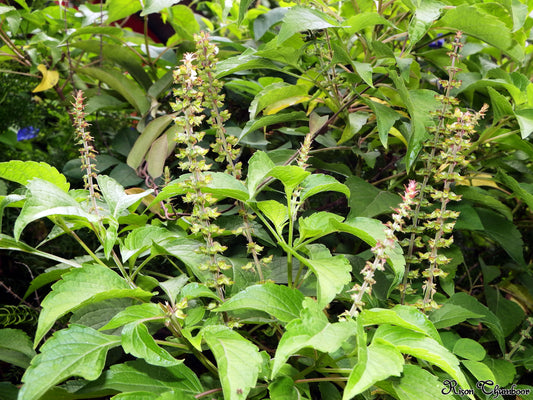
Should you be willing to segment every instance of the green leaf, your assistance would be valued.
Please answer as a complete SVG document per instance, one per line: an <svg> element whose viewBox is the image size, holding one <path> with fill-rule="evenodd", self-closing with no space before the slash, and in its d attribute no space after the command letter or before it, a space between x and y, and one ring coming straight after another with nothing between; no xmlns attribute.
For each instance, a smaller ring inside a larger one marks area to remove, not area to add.
<svg viewBox="0 0 533 400"><path fill-rule="evenodd" d="M179 127L175 125L169 129L161 136L153 142L146 156L147 170L150 176L154 179L159 178L163 173L166 160L173 152L177 144L175 140L176 133L179 129Z"/></svg>
<svg viewBox="0 0 533 400"><path fill-rule="evenodd" d="M328 15L317 10L299 6L294 6L285 14L280 31L277 38L279 44L281 44L298 32L302 32L308 30L315 30L328 28L338 26L338 24L330 17Z"/></svg>
<svg viewBox="0 0 533 400"><path fill-rule="evenodd" d="M507 98L491 87L486 87L491 100L491 108L494 114L494 119L498 121L502 119L503 117L507 116L511 116L514 114L513 109L511 104Z"/></svg>
<svg viewBox="0 0 533 400"><path fill-rule="evenodd" d="M344 287L346 285L350 282L351 278L350 271L351 273L352 268L348 260L342 255L335 255L337 256L327 258L306 260L308 259L299 258L300 262L303 262L306 266L310 268L317 278L318 284L317 303L322 307L326 307Z"/></svg>
<svg viewBox="0 0 533 400"><path fill-rule="evenodd" d="M298 400L301 398L293 380L288 376L284 375L277 378L271 383L269 384L268 388L270 396L270 400Z"/></svg>
<svg viewBox="0 0 533 400"><path fill-rule="evenodd" d="M137 194L127 195L123 186L113 179L105 175L98 175L97 179L99 187L113 217L116 219L129 207L153 192L152 188Z"/></svg>
<svg viewBox="0 0 533 400"><path fill-rule="evenodd" d="M288 220L288 210L287 206L280 203L274 200L265 200L257 203L258 209L273 223L277 233L281 235L282 232L285 225Z"/></svg>
<svg viewBox="0 0 533 400"><path fill-rule="evenodd" d="M388 137L389 133L395 122L401 118L401 115L395 111L391 108L383 104L366 99L363 99L363 102L369 106L373 112L376 118L380 141L381 141L386 149L388 145Z"/></svg>
<svg viewBox="0 0 533 400"><path fill-rule="evenodd" d="M443 394L443 385L439 380L437 376L428 371L427 371L416 365L406 364L403 369L402 376L399 381L392 382L393 387L399 400L420 400L422 394L433 400L443 400L450 399L448 395Z"/></svg>
<svg viewBox="0 0 533 400"><path fill-rule="evenodd" d="M255 198L255 193L259 185L267 176L271 169L275 166L274 162L270 159L266 153L262 151L256 151L250 159L248 163L248 173L246 183L248 188L249 198Z"/></svg>
<svg viewBox="0 0 533 400"><path fill-rule="evenodd" d="M37 178L50 182L65 192L69 190L69 184L64 175L58 172L56 168L49 165L43 162L25 161L12 160L10 161L0 163L0 179L3 179L19 183L19 184L24 185L28 184L32 179Z"/></svg>
<svg viewBox="0 0 533 400"><path fill-rule="evenodd" d="M455 344L453 349L453 353L462 358L475 361L482 361L486 355L486 351L481 344L474 340L467 338L460 338Z"/></svg>
<svg viewBox="0 0 533 400"><path fill-rule="evenodd" d="M131 168L136 169L140 166L152 144L165 130L169 126L172 121L172 115L165 115L154 119L146 125L141 134L137 139L127 158L127 163Z"/></svg>
<svg viewBox="0 0 533 400"><path fill-rule="evenodd" d="M60 215L72 217L79 217L86 221L93 223L98 223L98 217L83 210L78 202L54 184L44 180L35 178L26 185L31 195L26 201L14 225L14 238L18 240L24 228L30 223L38 219L55 215Z"/></svg>
<svg viewBox="0 0 533 400"><path fill-rule="evenodd" d="M525 139L530 136L533 131L533 109L523 109L521 110L516 110L514 113L518 122L520 128L521 134L522 139Z"/></svg>
<svg viewBox="0 0 533 400"><path fill-rule="evenodd" d="M160 243L180 236L178 232L173 232L163 227L151 225L146 225L132 230L124 240L120 244L120 250L123 263L133 257L137 258L142 254L149 251L153 243Z"/></svg>
<svg viewBox="0 0 533 400"><path fill-rule="evenodd" d="M276 166L270 170L269 175L281 181L285 188L285 193L288 199L290 198L294 189L306 178L311 174L311 173L298 166L289 165L285 166Z"/></svg>
<svg viewBox="0 0 533 400"><path fill-rule="evenodd" d="M214 299L220 302L220 298L212 291L207 287L198 283L194 282L188 284L182 289L180 294L180 298L185 298L189 300L192 299L204 297Z"/></svg>
<svg viewBox="0 0 533 400"><path fill-rule="evenodd" d="M117 364L113 365L97 380L80 389L77 393L90 393L98 389L109 389L122 392L131 392L144 391L159 394L174 390L177 391L182 390L191 393L199 393L203 392L203 388L198 378L193 371L182 363L177 365L165 367L154 366L146 363L143 359L139 359L132 361L128 361L122 364Z"/></svg>
<svg viewBox="0 0 533 400"><path fill-rule="evenodd" d="M298 226L300 234L297 243L300 243L307 239L312 238L315 240L331 233L336 232L336 227L329 221L332 219L342 223L343 217L339 215L321 211L312 213L309 217L300 217L298 221Z"/></svg>
<svg viewBox="0 0 533 400"><path fill-rule="evenodd" d="M159 283L159 285L167 295L172 306L175 304L176 300L182 289L189 279L189 277L185 274L180 275L180 276L173 278L167 280Z"/></svg>
<svg viewBox="0 0 533 400"><path fill-rule="evenodd" d="M257 94L251 104L249 109L250 115L250 119L254 119L260 111L265 110L264 115L269 115L274 114L278 111L289 106L309 99L307 93L309 89L307 85L293 85L283 82L277 82L269 85Z"/></svg>
<svg viewBox="0 0 533 400"><path fill-rule="evenodd" d="M423 334L442 344L439 334L433 324L428 318L428 317L414 307L401 305L397 305L390 309L384 309L376 308L362 311L359 317L364 326L373 325L390 324L403 327Z"/></svg>
<svg viewBox="0 0 533 400"><path fill-rule="evenodd" d="M116 91L127 101L143 116L150 108L150 103L144 91L137 83L123 75L117 70L108 68L84 67L79 72L105 83L111 88Z"/></svg>
<svg viewBox="0 0 533 400"><path fill-rule="evenodd" d="M478 381L489 381L495 382L496 380L494 375L490 368L485 364L478 361L470 360L462 360L461 362L476 379Z"/></svg>
<svg viewBox="0 0 533 400"><path fill-rule="evenodd" d="M243 309L251 309L263 311L273 316L283 322L289 322L299 316L302 309L303 294L298 290L284 286L271 283L267 283L260 285L253 285L238 293L229 299L214 311L220 312Z"/></svg>
<svg viewBox="0 0 533 400"><path fill-rule="evenodd" d="M238 21L239 26L243 20L246 13L251 3L252 5L253 1L254 0L241 0L239 4L239 10Z"/></svg>
<svg viewBox="0 0 533 400"><path fill-rule="evenodd" d="M466 34L481 40L505 52L515 58L516 54L512 51L513 43L511 32L504 22L498 18L483 11L481 7L477 7L473 5L463 4L447 10L446 14L433 26L436 27L459 30ZM478 22L483 20L483 24Z"/></svg>
<svg viewBox="0 0 533 400"><path fill-rule="evenodd" d="M377 25L383 25L392 26L389 20L381 16L377 13L373 12L362 12L352 16L342 23L343 31L351 35L364 29L370 27Z"/></svg>
<svg viewBox="0 0 533 400"><path fill-rule="evenodd" d="M37 400L51 388L57 384L72 376L78 376L88 380L94 380L100 375L104 366L108 350L120 344L120 339L116 336L103 334L91 328L73 324L66 329L57 332L41 347L41 353L34 358L22 379L23 385L19 394L19 400Z"/></svg>
<svg viewBox="0 0 533 400"><path fill-rule="evenodd" d="M479 187L467 186L457 186L454 190L457 194L461 195L463 200L470 200L485 206L494 210L498 212L504 216L511 221L513 220L512 213L509 207L504 204L491 195L485 190Z"/></svg>
<svg viewBox="0 0 533 400"><path fill-rule="evenodd" d="M400 376L404 365L404 360L402 354L392 345L384 341L378 339L373 341L371 345L365 348L364 352L358 352L358 362L350 374L343 395L343 400L348 400L368 389L377 382L385 379L391 376Z"/></svg>
<svg viewBox="0 0 533 400"><path fill-rule="evenodd" d="M345 184L349 188L351 195L348 202L350 209L349 217L373 217L377 215L391 213L394 207L395 209L401 201L401 197L392 193L378 189L361 178L356 176L352 176L347 179Z"/></svg>
<svg viewBox="0 0 533 400"><path fill-rule="evenodd" d="M36 354L33 348L31 340L27 334L22 330L6 328L7 329L0 329L0 361L15 365L22 368L27 368L30 364L30 362L35 355Z"/></svg>
<svg viewBox="0 0 533 400"><path fill-rule="evenodd" d="M331 221L331 222L339 231L349 233L360 238L361 239L371 246L374 246L378 240L385 241L384 225L380 221L373 219L361 217L351 218L343 222ZM405 260L403 256L403 252L400 246L396 245L394 249L386 251L388 258L387 262L391 267L394 273L394 279L388 292L390 293L403 278L405 266Z"/></svg>
<svg viewBox="0 0 533 400"><path fill-rule="evenodd" d="M454 355L432 338L428 337L423 334L397 326L385 325L380 325L376 331L373 340L381 339L395 346L401 352L426 361L437 366L446 372L456 380L463 389L470 387L467 381L459 366L459 361ZM468 397L474 399L472 395Z"/></svg>
<svg viewBox="0 0 533 400"><path fill-rule="evenodd" d="M115 21L129 16L136 13L142 9L142 2L132 2L129 0L108 0L106 3L108 11L108 17L105 23L109 24Z"/></svg>
<svg viewBox="0 0 533 400"><path fill-rule="evenodd" d="M303 303L304 308L301 312L301 317L292 321L286 326L285 331L279 343L272 368L272 379L276 377L285 362L303 348L309 347L322 352L331 353L339 349L350 337L355 335L355 322L351 319L346 321L330 324L322 311L323 307L310 298L306 298Z"/></svg>
<svg viewBox="0 0 533 400"><path fill-rule="evenodd" d="M165 314L159 305L152 303L144 303L142 304L132 305L121 311L117 314L105 325L100 328L101 331L117 328L133 322L141 322L149 320L164 320Z"/></svg>
<svg viewBox="0 0 533 400"><path fill-rule="evenodd" d="M234 331L222 325L212 325L204 327L202 331L206 342L214 355L217 365L225 399L230 400L245 400L251 388L256 385L259 370L262 364L262 358L259 353L257 347Z"/></svg>
<svg viewBox="0 0 533 400"><path fill-rule="evenodd" d="M220 79L225 76L229 75L233 73L245 70L262 69L269 69L277 71L282 71L282 68L272 61L265 58L254 55L254 51L247 50L240 55L223 60L217 64L216 73L216 77Z"/></svg>
<svg viewBox="0 0 533 400"><path fill-rule="evenodd" d="M158 13L164 9L170 7L174 4L178 3L182 0L146 0L146 2L140 15L143 17L152 13Z"/></svg>
<svg viewBox="0 0 533 400"><path fill-rule="evenodd" d="M410 43L409 44L411 49L420 39L424 37L435 20L439 19L442 10L445 4L434 0L425 0L416 7L414 15L410 22L408 30Z"/></svg>
<svg viewBox="0 0 533 400"><path fill-rule="evenodd" d="M22 242L15 240L14 238L0 233L0 249L15 251L20 251L28 253L37 255L41 257L49 259L57 262L66 264L70 266L77 267L82 267L79 263L74 260L69 260L34 248Z"/></svg>
<svg viewBox="0 0 533 400"><path fill-rule="evenodd" d="M253 119L247 122L244 127L239 136L239 141L243 138L248 134L253 131L270 125L277 124L281 124L287 122L292 122L300 120L307 120L306 112L300 111L294 111L296 112L285 113L266 116L262 117L258 119Z"/></svg>
<svg viewBox="0 0 533 400"><path fill-rule="evenodd" d="M201 190L212 194L218 198L223 198L227 197L243 201L248 200L249 196L248 190L242 183L233 176L229 174L221 172L212 172L206 173L206 177L208 177L207 186Z"/></svg>
<svg viewBox="0 0 533 400"><path fill-rule="evenodd" d="M149 364L157 366L171 366L179 364L183 362L183 360L179 360L174 358L165 350L157 345L154 339L148 331L148 328L142 323L136 321L125 325L122 331L122 346L125 352L131 354L135 357L144 359Z"/></svg>
<svg viewBox="0 0 533 400"><path fill-rule="evenodd" d="M479 314L472 311L468 309L458 305L449 303L444 303L441 308L435 310L429 315L429 319L433 322L435 328L440 329L445 328L456 325L460 323L469 319L482 318L485 314Z"/></svg>
<svg viewBox="0 0 533 400"><path fill-rule="evenodd" d="M486 325L491 331L498 342L502 351L505 352L504 338L503 331L499 320L487 307L483 305L475 298L466 293L460 292L454 295L444 303L443 307L447 304L457 305L478 314L484 316L480 318L472 318L468 321L476 325L480 322Z"/></svg>
<svg viewBox="0 0 533 400"><path fill-rule="evenodd" d="M76 268L63 275L61 280L54 284L51 291L42 302L42 310L40 315L34 342L36 346L53 325L57 319L76 309L85 305L97 302L105 299L130 297L149 298L153 295L139 288L131 289L124 279L110 269L97 264L86 264L81 268Z"/></svg>
<svg viewBox="0 0 533 400"><path fill-rule="evenodd" d="M306 177L301 183L302 190L299 198L303 201L312 196L316 194L330 191L334 191L342 193L346 195L346 197L350 197L350 192L347 186L339 182L333 177L328 175L320 174L313 174Z"/></svg>
<svg viewBox="0 0 533 400"><path fill-rule="evenodd" d="M533 212L533 194L530 193L521 186L519 182L509 175L505 174L502 170L499 170L496 178L512 190L513 194L525 202Z"/></svg>

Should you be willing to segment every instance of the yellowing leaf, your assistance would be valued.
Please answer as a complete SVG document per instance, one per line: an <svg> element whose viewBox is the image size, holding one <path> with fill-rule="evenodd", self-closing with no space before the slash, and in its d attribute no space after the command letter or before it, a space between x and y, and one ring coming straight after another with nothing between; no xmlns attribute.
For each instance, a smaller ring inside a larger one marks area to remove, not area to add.
<svg viewBox="0 0 533 400"><path fill-rule="evenodd" d="M466 175L466 180L465 185L468 186L486 186L493 187L499 189L500 189L496 182L494 180L492 175L487 173L477 173L467 176Z"/></svg>
<svg viewBox="0 0 533 400"><path fill-rule="evenodd" d="M42 73L43 77L40 83L33 91L33 93L44 91L49 89L55 86L59 79L59 72L51 70L47 70L46 65L41 64L36 68Z"/></svg>
<svg viewBox="0 0 533 400"><path fill-rule="evenodd" d="M397 138L404 143L407 148L408 145L406 140L399 130L394 127L392 127L389 132L389 134Z"/></svg>
<svg viewBox="0 0 533 400"><path fill-rule="evenodd" d="M301 103L309 100L311 96L294 96L296 97L291 97L280 100L266 107L263 113L265 115L270 115L275 114L279 111L293 105Z"/></svg>

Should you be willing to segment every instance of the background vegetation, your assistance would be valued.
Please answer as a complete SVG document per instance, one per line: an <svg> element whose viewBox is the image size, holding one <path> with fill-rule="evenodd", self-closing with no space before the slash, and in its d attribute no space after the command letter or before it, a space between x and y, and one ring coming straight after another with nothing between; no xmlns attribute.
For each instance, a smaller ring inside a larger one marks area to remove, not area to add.
<svg viewBox="0 0 533 400"><path fill-rule="evenodd" d="M522 390L509 398L531 399L533 375L532 311L533 101L530 1L439 0L251 2L146 0L110 0L101 4L14 0L0 3L0 143L0 264L3 292L0 299L0 399L14 399L321 399L387 399L494 398L495 387Z"/></svg>

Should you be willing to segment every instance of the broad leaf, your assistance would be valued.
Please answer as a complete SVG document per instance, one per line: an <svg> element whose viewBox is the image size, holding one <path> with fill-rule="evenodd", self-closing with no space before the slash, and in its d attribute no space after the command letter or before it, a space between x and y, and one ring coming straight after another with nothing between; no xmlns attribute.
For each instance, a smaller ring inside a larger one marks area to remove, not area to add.
<svg viewBox="0 0 533 400"><path fill-rule="evenodd" d="M363 102L365 102L371 109L374 113L376 118L378 131L380 140L386 149L388 145L388 136L391 129L396 121L402 116L391 108L383 104L369 100Z"/></svg>
<svg viewBox="0 0 533 400"><path fill-rule="evenodd" d="M136 321L125 325L122 331L122 346L125 352L130 354L135 357L144 359L149 364L157 366L171 366L179 364L183 362L183 360L179 360L173 357L165 350L158 346L151 334L148 332L148 328L142 323Z"/></svg>
<svg viewBox="0 0 533 400"><path fill-rule="evenodd" d="M235 332L223 325L211 325L203 328L204 339L214 355L217 365L225 399L230 400L245 400L251 388L255 386L260 368L262 364L262 359L256 346Z"/></svg>
<svg viewBox="0 0 533 400"><path fill-rule="evenodd" d="M280 180L283 184L285 188L285 193L288 199L291 197L293 190L311 173L298 166L288 165L286 166L276 166L270 170L269 175Z"/></svg>
<svg viewBox="0 0 533 400"><path fill-rule="evenodd" d="M482 318L484 315L472 311L464 307L454 304L448 303L444 303L441 308L435 310L429 315L429 319L433 322L435 328L440 329L445 328L456 325L460 323L469 319Z"/></svg>
<svg viewBox="0 0 533 400"><path fill-rule="evenodd" d="M163 290L168 297L171 305L175 304L177 298L185 284L188 282L189 278L185 273L181 275L167 280L159 283L159 285Z"/></svg>
<svg viewBox="0 0 533 400"><path fill-rule="evenodd" d="M309 267L316 276L318 282L317 299L319 306L326 307L344 287L346 285L350 282L351 278L350 271L351 273L352 268L348 260L342 255L335 255L337 256L320 259L313 259L307 260L303 258L299 260Z"/></svg>
<svg viewBox="0 0 533 400"><path fill-rule="evenodd" d="M318 212L315 212L308 217L300 217L298 221L298 226L300 234L297 243L298 244L304 241L304 240L312 238L314 240L337 231L336 227L329 221L333 219L338 222L342 222L344 218L339 215L322 211Z"/></svg>
<svg viewBox="0 0 533 400"><path fill-rule="evenodd" d="M35 337L35 344L36 346L53 325L57 319L79 307L106 299L130 297L150 298L152 294L143 290L138 288L132 289L123 278L110 269L97 264L86 264L81 268L76 268L63 275L61 280L52 286L52 290L42 302L42 308Z"/></svg>
<svg viewBox="0 0 533 400"><path fill-rule="evenodd" d="M97 177L98 185L109 208L111 215L116 219L129 207L148 195L153 192L152 188L137 194L128 195L125 191L124 187L115 180L105 175L100 175Z"/></svg>
<svg viewBox="0 0 533 400"><path fill-rule="evenodd" d="M165 314L159 305L152 303L142 303L144 304L131 305L117 314L104 326L100 330L114 329L127 324L134 322L157 321L161 321L165 318Z"/></svg>
<svg viewBox="0 0 533 400"><path fill-rule="evenodd" d="M418 332L422 333L427 336L442 344L439 334L433 324L428 318L427 316L414 307L401 305L397 305L390 309L384 309L376 308L362 311L359 317L364 325L373 325L390 324L400 326Z"/></svg>
<svg viewBox="0 0 533 400"><path fill-rule="evenodd" d="M14 225L14 236L17 241L20 237L22 231L29 223L41 218L57 215L82 218L85 222L98 223L98 217L85 211L76 200L55 185L47 181L40 179L34 179L26 185L31 195L26 201Z"/></svg>
<svg viewBox="0 0 533 400"><path fill-rule="evenodd" d="M138 257L145 252L149 251L153 242L158 243L177 237L179 232L172 232L165 228L158 226L148 225L132 230L120 245L120 250L123 262L125 262L132 257Z"/></svg>
<svg viewBox="0 0 533 400"><path fill-rule="evenodd" d="M7 329L0 329L0 361L18 366L18 367L25 368L29 367L30 362L35 355L35 351L33 350L32 343L28 335L22 330L6 328Z"/></svg>
<svg viewBox="0 0 533 400"><path fill-rule="evenodd" d="M312 196L316 194L332 191L343 193L346 197L350 197L350 192L347 186L339 182L333 177L328 175L320 174L313 174L306 177L301 184L302 190L301 189L300 199L303 201Z"/></svg>
<svg viewBox="0 0 533 400"><path fill-rule="evenodd" d="M73 324L68 328L57 332L41 347L41 353L34 358L22 379L23 385L19 394L19 400L37 400L55 385L72 376L78 376L88 380L94 380L100 375L104 366L108 350L120 344L119 337L112 335L105 335L91 328Z"/></svg>
<svg viewBox="0 0 533 400"><path fill-rule="evenodd" d="M338 26L338 24L330 17L328 15L316 10L304 7L296 6L290 9L284 16L282 25L277 39L279 44L281 44L298 32L302 32L308 30L326 29L327 28Z"/></svg>
<svg viewBox="0 0 533 400"><path fill-rule="evenodd" d="M302 309L302 303L304 296L299 290L290 288L286 286L278 285L270 283L259 285L253 285L238 293L225 302L215 310L219 312L243 309L251 309L263 311L273 316L283 322L289 322L299 316Z"/></svg>
<svg viewBox="0 0 533 400"><path fill-rule="evenodd" d="M218 63L216 71L217 73L217 78L221 78L228 75L242 70L265 69L269 69L279 71L283 70L275 63L265 58L254 55L254 51L246 51L240 55L226 59Z"/></svg>
<svg viewBox="0 0 533 400"><path fill-rule="evenodd" d="M269 85L257 94L251 104L249 109L251 121L253 119L263 110L265 115L269 115L274 114L278 111L289 106L309 99L307 93L309 89L307 85L291 85L284 82L277 82Z"/></svg>
<svg viewBox="0 0 533 400"><path fill-rule="evenodd" d="M408 30L410 43L410 47L414 46L427 32L435 20L437 20L440 16L441 10L446 4L434 0L425 0L416 7L415 12L409 26Z"/></svg>
<svg viewBox="0 0 533 400"><path fill-rule="evenodd" d="M345 184L349 188L351 195L348 202L350 209L349 217L373 217L380 214L391 213L394 207L397 207L401 200L400 196L390 192L384 191L378 189L361 178L356 176L352 176L347 179Z"/></svg>
<svg viewBox="0 0 533 400"><path fill-rule="evenodd" d="M277 233L281 235L284 227L289 218L288 214L288 210L287 206L278 202L274 200L266 200L257 203L258 209L273 223Z"/></svg>
<svg viewBox="0 0 533 400"><path fill-rule="evenodd" d="M108 17L106 21L107 24L134 14L142 9L142 2L132 2L129 0L110 0L106 2L108 13Z"/></svg>
<svg viewBox="0 0 533 400"><path fill-rule="evenodd" d="M192 299L205 297L206 298L211 298L216 300L220 302L219 297L211 290L207 286L194 282L188 284L184 286L180 293L180 299L185 298L189 300Z"/></svg>
<svg viewBox="0 0 533 400"><path fill-rule="evenodd" d="M0 163L0 179L16 182L22 185L26 185L30 181L35 178L39 178L47 181L55 185L66 192L69 190L69 184L63 174L59 173L57 169L43 162L25 161L12 160L10 161Z"/></svg>
<svg viewBox="0 0 533 400"><path fill-rule="evenodd" d="M453 353L462 358L475 361L482 361L485 357L487 353L481 344L476 341L472 339L466 338L461 338L455 342L453 349Z"/></svg>
<svg viewBox="0 0 533 400"><path fill-rule="evenodd" d="M239 136L239 141L243 138L249 133L253 131L270 125L279 124L301 120L307 120L306 112L300 111L294 111L294 112L271 115L265 116L258 119L253 119L247 122L244 127Z"/></svg>
<svg viewBox="0 0 533 400"><path fill-rule="evenodd" d="M385 325L380 325L376 331L373 340L381 339L389 343L397 348L401 352L426 361L437 366L446 372L456 380L463 389L469 388L469 385L459 366L459 361L454 355L436 341L420 333L397 326ZM474 399L472 395L468 397Z"/></svg>
<svg viewBox="0 0 533 400"><path fill-rule="evenodd" d="M135 169L139 167L153 142L162 134L172 121L172 115L165 115L154 119L146 125L141 134L137 139L127 158L127 164L131 167Z"/></svg>
<svg viewBox="0 0 533 400"><path fill-rule="evenodd" d="M45 91L52 88L58 83L59 79L59 72L54 70L48 70L44 64L39 64L36 68L43 74L42 79L38 86L33 89L33 93Z"/></svg>
<svg viewBox="0 0 533 400"><path fill-rule="evenodd" d="M521 110L516 110L514 113L519 124L522 139L525 139L530 136L533 131L533 109L525 109Z"/></svg>
<svg viewBox="0 0 533 400"><path fill-rule="evenodd" d="M170 7L175 4L180 2L182 0L146 0L146 2L141 13L142 18L143 17L149 14L154 13L158 13L164 9Z"/></svg>
<svg viewBox="0 0 533 400"><path fill-rule="evenodd" d="M352 320L330 324L322 311L322 306L318 304L310 298L306 298L303 303L304 308L301 313L301 317L290 322L286 327L286 329L279 343L272 368L272 379L277 376L281 368L290 357L297 354L297 352L304 348L309 347L322 352L329 353L333 352L340 348L350 337L356 334L355 322Z"/></svg>
<svg viewBox="0 0 533 400"><path fill-rule="evenodd" d="M246 181L250 199L254 197L258 186L268 174L275 165L265 152L260 151L256 151L250 159L248 163L248 173Z"/></svg>
<svg viewBox="0 0 533 400"><path fill-rule="evenodd" d="M402 376L399 381L392 382L392 385L398 399L401 400L420 400L422 393L433 400L446 400L450 398L450 396L445 394L444 390L447 390L447 387L443 387L443 383L439 380L437 376L430 372L416 365L406 364L404 366Z"/></svg>

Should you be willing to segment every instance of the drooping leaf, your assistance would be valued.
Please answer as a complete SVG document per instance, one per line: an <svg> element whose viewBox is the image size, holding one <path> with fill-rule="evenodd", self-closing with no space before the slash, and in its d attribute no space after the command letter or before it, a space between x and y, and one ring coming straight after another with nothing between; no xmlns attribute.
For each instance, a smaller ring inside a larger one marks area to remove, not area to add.
<svg viewBox="0 0 533 400"><path fill-rule="evenodd" d="M166 160L173 152L176 146L175 134L178 129L178 126L174 126L169 129L161 136L153 142L146 156L147 170L150 175L154 180L160 177L163 173Z"/></svg>
<svg viewBox="0 0 533 400"><path fill-rule="evenodd" d="M57 319L79 307L106 299L127 297L150 298L152 294L143 290L138 288L132 289L123 278L110 269L97 264L86 264L81 268L76 268L63 275L61 280L54 284L51 291L42 302L42 308L35 337L35 344L36 346L53 325Z"/></svg>
<svg viewBox="0 0 533 400"><path fill-rule="evenodd" d="M175 238L181 235L177 232L173 232L163 227L151 225L146 225L132 230L120 244L120 250L123 262L125 262L132 257L138 257L145 252L148 253L153 242L158 243Z"/></svg>
<svg viewBox="0 0 533 400"><path fill-rule="evenodd" d="M185 285L188 282L189 278L186 274L182 274L182 275L175 277L159 283L159 285L167 295L169 299L171 304L174 305L179 294L180 294L181 290Z"/></svg>
<svg viewBox="0 0 533 400"><path fill-rule="evenodd" d="M35 93L45 91L55 86L59 80L59 72L54 70L48 70L46 66L42 64L38 64L37 68L43 75L42 79L38 86L34 88L32 92Z"/></svg>
<svg viewBox="0 0 533 400"><path fill-rule="evenodd" d="M144 359L148 363L152 365L165 367L168 366L173 366L184 362L183 360L179 360L171 356L169 352L158 346L145 324L135 321L124 326L121 336L122 340L121 342L125 352L130 354L135 357Z"/></svg>
<svg viewBox="0 0 533 400"><path fill-rule="evenodd" d="M212 194L218 198L223 198L227 197L243 201L247 201L249 196L248 191L244 185L232 175L220 172L213 172L205 174L208 178L206 187L201 190Z"/></svg>
<svg viewBox="0 0 533 400"><path fill-rule="evenodd" d="M401 118L400 114L399 114L391 108L383 104L370 100L366 100L365 103L370 107L374 114L376 118L380 141L387 149L388 141L388 136L391 129L396 121Z"/></svg>
<svg viewBox="0 0 533 400"><path fill-rule="evenodd" d="M210 325L202 329L205 341L213 353L216 360L225 400L245 400L251 388L255 386L260 368L262 364L262 360L257 347L236 332L223 325Z"/></svg>
<svg viewBox="0 0 533 400"><path fill-rule="evenodd" d="M55 185L66 192L69 190L69 184L64 175L58 172L56 168L42 162L11 160L11 161L0 163L0 179L3 179L16 182L22 185L26 185L30 181L35 178L39 178L49 182Z"/></svg>
<svg viewBox="0 0 533 400"><path fill-rule="evenodd" d="M283 322L289 322L295 318L299 317L302 307L302 303L304 296L299 290L290 288L286 286L278 285L270 283L259 285L253 285L238 293L225 302L215 310L219 312L243 309L253 309L263 311L273 316Z"/></svg>
<svg viewBox="0 0 533 400"><path fill-rule="evenodd" d="M384 309L378 308L363 310L359 317L364 325L373 325L390 324L403 327L418 332L422 333L427 336L442 344L439 334L433 324L428 318L427 316L414 307L401 305L397 305L390 309Z"/></svg>
<svg viewBox="0 0 533 400"><path fill-rule="evenodd" d="M506 174L502 170L501 169L495 177L512 190L513 194L525 202L532 211L533 209L533 195L522 187L519 182L512 177Z"/></svg>
<svg viewBox="0 0 533 400"><path fill-rule="evenodd" d="M303 309L301 312L301 317L292 321L287 325L284 333L279 343L272 368L272 379L276 377L284 363L292 356L297 355L300 350L304 348L309 347L322 352L329 353L334 352L344 344L350 337L355 335L355 322L352 320L330 324L322 311L322 306L310 298L306 298L303 303Z"/></svg>
<svg viewBox="0 0 533 400"><path fill-rule="evenodd" d="M100 375L104 366L108 350L120 344L120 338L113 335L106 335L87 327L73 324L67 328L57 332L42 346L41 351L32 361L22 379L23 385L18 396L19 400L37 400L55 385L70 377L77 376L89 380L94 380Z"/></svg>
<svg viewBox="0 0 533 400"><path fill-rule="evenodd" d="M469 388L469 384L460 368L458 359L448 350L433 339L422 334L399 326L381 325L376 331L373 340L381 339L396 347L401 352L425 360L430 363L437 366L446 372L456 380L463 389ZM470 394L470 399L475 399Z"/></svg>
<svg viewBox="0 0 533 400"><path fill-rule="evenodd" d="M506 116L513 115L513 109L509 101L501 94L493 88L489 86L487 88L491 101L491 108L494 114L494 119L499 121Z"/></svg>
<svg viewBox="0 0 533 400"><path fill-rule="evenodd" d="M159 137L170 124L172 121L172 115L165 115L154 119L148 123L141 134L137 139L127 158L127 164L131 167L135 169L139 167L153 142Z"/></svg>
<svg viewBox="0 0 533 400"><path fill-rule="evenodd" d="M18 329L4 328L6 329L0 329L0 360L6 363L12 364L22 368L26 368L29 366L30 362L35 355L31 340L27 334L23 331Z"/></svg>

